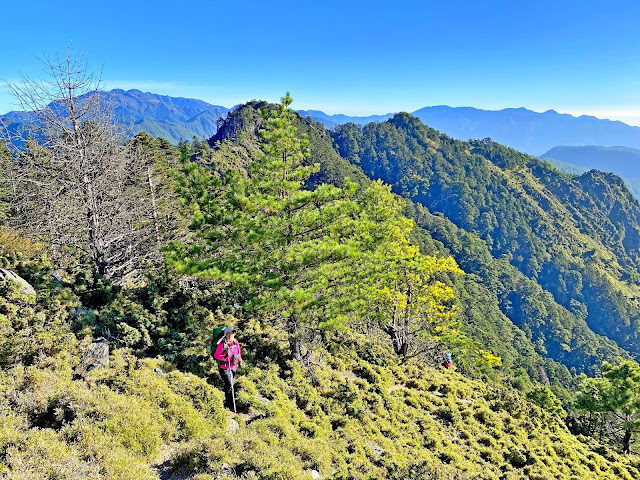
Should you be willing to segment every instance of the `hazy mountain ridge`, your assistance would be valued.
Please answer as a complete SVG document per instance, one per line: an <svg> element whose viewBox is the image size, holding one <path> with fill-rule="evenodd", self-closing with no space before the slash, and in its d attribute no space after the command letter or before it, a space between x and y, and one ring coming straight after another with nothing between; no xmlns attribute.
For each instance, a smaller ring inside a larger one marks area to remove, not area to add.
<svg viewBox="0 0 640 480"><path fill-rule="evenodd" d="M598 145L572 146L565 146L563 145L554 147L539 157L546 159L552 159L569 164L580 166L589 169L596 169L615 172L622 177L634 179L640 178L640 150L635 148L620 146L607 147Z"/></svg>
<svg viewBox="0 0 640 480"><path fill-rule="evenodd" d="M523 108L511 108L495 111L483 110L470 107L455 107L440 106L427 107L414 111L413 115L419 118L426 124L452 137L464 140L490 137L495 141L526 153L537 155L547 151L557 145L625 145L631 147L640 148L640 127L630 126L621 122L608 120L585 115L577 117L567 114L560 114L553 110L540 113Z"/></svg>
<svg viewBox="0 0 640 480"><path fill-rule="evenodd" d="M115 89L108 92L100 92L101 99L112 106L116 117L123 125L128 134L132 136L144 130L156 137L163 137L176 145L181 139L188 140L195 136L200 139L209 137L216 132L216 121L221 117L225 116L229 109L222 106L210 104L201 100L155 94L134 89L126 91L119 89ZM0 116L0 122L3 122L10 133L17 133L26 130L25 125L29 120L27 114L15 111Z"/></svg>
<svg viewBox="0 0 640 480"><path fill-rule="evenodd" d="M360 125L372 122L379 122L384 121L392 117L394 113L389 113L382 115L358 116L350 116L342 114L336 114L330 115L318 110L296 110L299 114L306 118L308 117L323 124L326 128L331 129L338 125L348 123L354 123Z"/></svg>
<svg viewBox="0 0 640 480"><path fill-rule="evenodd" d="M631 147L619 146L607 147L596 145L587 145L583 146L556 146L539 157L550 162L557 168L566 173L582 173L590 169L595 169L614 172L623 178L627 186L636 198L640 198L640 150Z"/></svg>
<svg viewBox="0 0 640 480"><path fill-rule="evenodd" d="M640 149L640 128L618 122L585 115L577 117L567 114L561 114L551 110L541 113L522 108L508 108L494 111L467 107L429 106L414 111L413 115L421 119L426 124L453 138L464 140L490 137L495 141L526 153L539 155L558 145L601 145L608 146L621 145ZM132 134L145 130L157 136L163 136L175 144L182 138L208 138L216 132L215 120L226 115L230 108L218 105L213 105L201 100L149 93L134 89L128 91L115 89L109 92L102 92L114 102L116 114L127 124L133 125ZM350 123L361 125L372 122L382 122L392 117L393 113L365 116L353 116L341 114L330 115L318 110L298 110L301 115L320 122L327 128L332 129L341 124ZM27 122L23 112L10 112L0 117L9 123ZM145 121L145 128L139 127ZM624 176L624 172L616 172Z"/></svg>

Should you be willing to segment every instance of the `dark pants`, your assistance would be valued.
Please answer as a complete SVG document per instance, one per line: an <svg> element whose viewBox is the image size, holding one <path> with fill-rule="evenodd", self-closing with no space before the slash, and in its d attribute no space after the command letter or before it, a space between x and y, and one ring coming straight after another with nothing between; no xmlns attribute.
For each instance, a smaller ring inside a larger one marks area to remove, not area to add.
<svg viewBox="0 0 640 480"><path fill-rule="evenodd" d="M232 369L228 369L218 368L223 382L224 387L223 387L225 395L225 407L233 411L234 411L233 385L235 378L236 371Z"/></svg>

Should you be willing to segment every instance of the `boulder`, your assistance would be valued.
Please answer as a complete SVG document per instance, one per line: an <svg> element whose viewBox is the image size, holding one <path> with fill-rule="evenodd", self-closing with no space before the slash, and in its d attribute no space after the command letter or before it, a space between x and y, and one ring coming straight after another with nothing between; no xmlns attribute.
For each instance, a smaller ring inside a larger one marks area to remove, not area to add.
<svg viewBox="0 0 640 480"><path fill-rule="evenodd" d="M257 395L256 393L256 399L260 402L265 405L269 405L271 402L271 400L265 397L258 393Z"/></svg>
<svg viewBox="0 0 640 480"><path fill-rule="evenodd" d="M109 368L109 347L105 339L101 338L90 344L83 355L80 363L76 366L75 371L76 375L83 377L92 370L99 368Z"/></svg>
<svg viewBox="0 0 640 480"><path fill-rule="evenodd" d="M366 447L367 445L371 450L371 451L374 456L374 457L379 458L383 453L383 449L379 446L371 442L364 443Z"/></svg>
<svg viewBox="0 0 640 480"><path fill-rule="evenodd" d="M239 430L240 426L238 422L233 418L232 414L229 414L228 418L228 422L226 432L230 435L234 435Z"/></svg>
<svg viewBox="0 0 640 480"><path fill-rule="evenodd" d="M313 479L316 480L321 480L322 478L322 477L319 472L315 470L311 470L310 474Z"/></svg>
<svg viewBox="0 0 640 480"><path fill-rule="evenodd" d="M0 268L0 281L12 281L18 284L20 288L20 293L24 295L36 295L35 289L25 280L21 277L16 274L12 271Z"/></svg>

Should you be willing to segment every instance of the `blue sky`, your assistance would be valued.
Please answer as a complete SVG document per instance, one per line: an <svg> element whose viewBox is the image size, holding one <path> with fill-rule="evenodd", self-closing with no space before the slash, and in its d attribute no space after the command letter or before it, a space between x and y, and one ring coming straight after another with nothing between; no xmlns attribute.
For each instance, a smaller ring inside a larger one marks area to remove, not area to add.
<svg viewBox="0 0 640 480"><path fill-rule="evenodd" d="M108 88L138 88L144 91L202 99L226 107L255 98L277 100L289 89L296 108L359 115L413 110L430 105L470 106L487 109L523 107L538 111L552 110L617 119L640 126L640 2L623 1L539 2L496 1L335 1L311 2L219 1L147 2L114 0L107 2L58 2L34 0L4 4L0 41L4 48L0 57L0 80L16 82L22 73L37 77L43 73L37 55L63 53L70 42L102 76ZM5 88L0 90L0 114L15 107Z"/></svg>

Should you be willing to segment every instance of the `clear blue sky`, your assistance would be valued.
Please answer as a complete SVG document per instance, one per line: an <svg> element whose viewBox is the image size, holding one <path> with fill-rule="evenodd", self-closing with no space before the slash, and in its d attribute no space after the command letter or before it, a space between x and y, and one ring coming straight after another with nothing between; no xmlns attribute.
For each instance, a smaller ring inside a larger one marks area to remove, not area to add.
<svg viewBox="0 0 640 480"><path fill-rule="evenodd" d="M36 77L42 74L37 55L63 53L70 40L95 69L102 68L107 88L133 88L171 95L198 98L227 107L255 98L275 100L291 90L295 108L358 115L417 109L429 105L471 106L488 109L523 106L540 112L549 109L576 114L583 113L640 124L640 2L626 1L535 2L503 1L340 1L306 2L247 1L149 2L112 0L107 2L49 1L32 0L28 2L4 2L1 32L0 80L17 81L21 72ZM0 114L15 107L5 89L0 89Z"/></svg>

